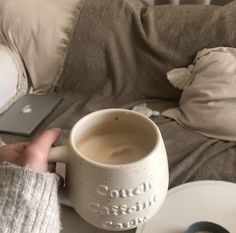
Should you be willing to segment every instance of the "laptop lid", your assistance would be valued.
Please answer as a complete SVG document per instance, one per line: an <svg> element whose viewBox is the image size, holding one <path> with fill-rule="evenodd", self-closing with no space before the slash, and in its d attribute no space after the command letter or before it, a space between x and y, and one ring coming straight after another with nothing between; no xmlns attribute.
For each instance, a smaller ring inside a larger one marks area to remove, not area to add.
<svg viewBox="0 0 236 233"><path fill-rule="evenodd" d="M18 100L5 112L0 116L0 132L16 134L28 136L31 136L37 128L53 111L58 105L62 102L63 98L62 96L48 94L46 95L41 95L27 94L22 97Z"/></svg>

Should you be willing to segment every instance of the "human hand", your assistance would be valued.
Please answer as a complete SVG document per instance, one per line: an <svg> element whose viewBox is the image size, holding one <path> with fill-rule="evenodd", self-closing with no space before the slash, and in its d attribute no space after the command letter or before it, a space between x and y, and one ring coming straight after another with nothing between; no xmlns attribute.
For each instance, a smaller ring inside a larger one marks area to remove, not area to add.
<svg viewBox="0 0 236 233"><path fill-rule="evenodd" d="M11 144L0 147L0 163L5 161L14 164L19 165L17 166L27 167L38 172L48 172L48 155L52 145L56 142L60 135L61 131L59 128L52 128L54 129L47 130L43 132L39 135L31 142L20 142L22 143Z"/></svg>

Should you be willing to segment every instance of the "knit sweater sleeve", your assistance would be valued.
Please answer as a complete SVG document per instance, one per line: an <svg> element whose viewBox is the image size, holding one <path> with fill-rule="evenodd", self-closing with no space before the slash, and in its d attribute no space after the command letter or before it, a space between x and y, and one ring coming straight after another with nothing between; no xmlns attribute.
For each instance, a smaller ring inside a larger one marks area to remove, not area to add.
<svg viewBox="0 0 236 233"><path fill-rule="evenodd" d="M0 164L0 233L58 233L60 230L59 211L58 196L57 198L58 179L55 174L47 173L38 173L26 168L24 168L9 164Z"/></svg>

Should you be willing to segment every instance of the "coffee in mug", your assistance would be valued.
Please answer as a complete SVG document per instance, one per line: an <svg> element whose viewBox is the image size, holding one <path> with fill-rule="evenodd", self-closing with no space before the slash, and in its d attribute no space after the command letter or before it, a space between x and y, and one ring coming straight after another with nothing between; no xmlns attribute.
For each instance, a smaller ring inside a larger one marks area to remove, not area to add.
<svg viewBox="0 0 236 233"><path fill-rule="evenodd" d="M145 135L140 134L136 132L126 132L112 131L110 132L98 133L94 133L89 136L81 141L76 146L79 152L88 158L92 160L100 163L109 164L125 164L137 161L144 157L150 152L153 147L153 143L151 138L145 137Z"/></svg>
<svg viewBox="0 0 236 233"><path fill-rule="evenodd" d="M168 165L165 147L159 130L153 121L141 114L130 110L122 109L106 109L89 114L78 121L71 130L69 141L69 145L59 147L52 150L49 157L50 161L66 162L66 186L64 192L67 203L75 209L81 217L94 226L107 230L121 231L134 228L146 222L158 211L166 197L168 186Z"/></svg>

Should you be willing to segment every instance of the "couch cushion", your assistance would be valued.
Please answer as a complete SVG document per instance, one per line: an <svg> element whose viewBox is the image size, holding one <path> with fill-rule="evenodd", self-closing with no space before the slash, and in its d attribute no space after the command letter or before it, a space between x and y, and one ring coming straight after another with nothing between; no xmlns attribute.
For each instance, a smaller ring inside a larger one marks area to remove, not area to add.
<svg viewBox="0 0 236 233"><path fill-rule="evenodd" d="M10 107L12 103L13 103L20 97L27 92L27 80L26 75L24 71L23 64L22 64L20 59L17 54L13 53L10 49L0 44L0 114Z"/></svg>
<svg viewBox="0 0 236 233"><path fill-rule="evenodd" d="M191 83L185 86L180 100L178 108L170 109L163 112L163 115L176 119L179 123L188 128L207 136L227 140L236 141L236 127L235 123L236 115L236 48L218 47L220 48L206 49L199 52L196 57L194 63L194 67L192 72Z"/></svg>
<svg viewBox="0 0 236 233"><path fill-rule="evenodd" d="M36 92L42 92L47 91L54 86L61 72L69 40L69 35L74 25L77 15L77 5L79 0L39 0L41 1L23 0L19 1L13 0L2 0L0 8L0 43L7 46L16 53L19 53L24 63L30 78L31 78L33 90Z"/></svg>

